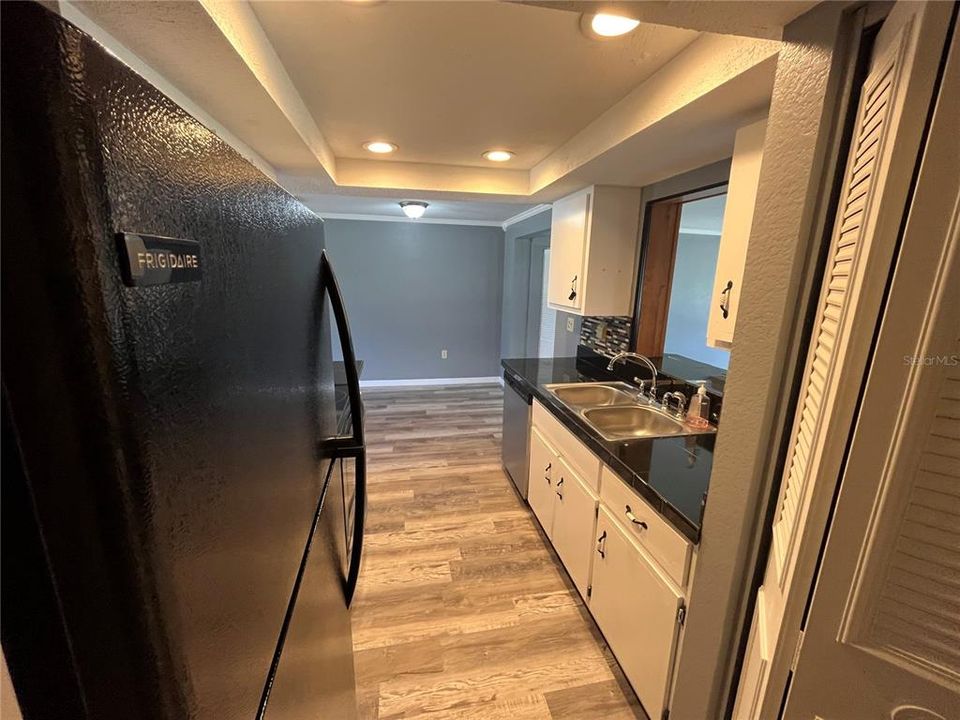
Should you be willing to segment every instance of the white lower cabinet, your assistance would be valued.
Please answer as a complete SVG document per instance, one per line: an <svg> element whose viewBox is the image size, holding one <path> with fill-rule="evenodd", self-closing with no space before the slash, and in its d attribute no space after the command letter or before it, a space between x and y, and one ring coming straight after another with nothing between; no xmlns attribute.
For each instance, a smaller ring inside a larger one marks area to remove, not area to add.
<svg viewBox="0 0 960 720"><path fill-rule="evenodd" d="M649 716L659 720L668 704L682 625L681 611L684 607L683 587L688 585L695 549L653 509L543 407L535 403L531 430L528 502Z"/></svg>
<svg viewBox="0 0 960 720"><path fill-rule="evenodd" d="M559 475L555 474L555 503L551 539L559 556L582 597L587 600L587 590L590 583L590 573L593 556L592 540L596 524L598 497L561 457L559 463Z"/></svg>
<svg viewBox="0 0 960 720"><path fill-rule="evenodd" d="M553 479L558 470L559 457L556 452L544 439L536 428L532 428L530 435L530 452L528 486L528 502L547 535L552 538L556 493Z"/></svg>
<svg viewBox="0 0 960 720"><path fill-rule="evenodd" d="M680 630L680 610L683 605L683 596L656 565L618 525L605 507L601 505L593 545L592 590L588 607L650 718L660 718L667 703L672 671Z"/></svg>

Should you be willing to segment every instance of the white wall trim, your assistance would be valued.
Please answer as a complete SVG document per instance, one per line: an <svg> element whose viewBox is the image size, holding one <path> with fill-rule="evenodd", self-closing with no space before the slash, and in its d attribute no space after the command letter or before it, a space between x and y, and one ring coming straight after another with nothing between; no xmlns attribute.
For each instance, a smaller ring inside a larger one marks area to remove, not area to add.
<svg viewBox="0 0 960 720"><path fill-rule="evenodd" d="M512 225L528 218L533 217L552 208L552 204L539 204L513 216L505 220L501 225L504 230Z"/></svg>
<svg viewBox="0 0 960 720"><path fill-rule="evenodd" d="M360 380L360 388L397 387L433 386L452 385L496 384L499 382L502 386L502 378L498 376L482 377L438 378L384 380Z"/></svg>
<svg viewBox="0 0 960 720"><path fill-rule="evenodd" d="M388 222L428 224L438 224L468 226L497 227L502 227L501 222L497 221L458 219L432 218L421 218L416 220L404 217L396 217L368 214L336 213L318 212L317 214L324 219Z"/></svg>

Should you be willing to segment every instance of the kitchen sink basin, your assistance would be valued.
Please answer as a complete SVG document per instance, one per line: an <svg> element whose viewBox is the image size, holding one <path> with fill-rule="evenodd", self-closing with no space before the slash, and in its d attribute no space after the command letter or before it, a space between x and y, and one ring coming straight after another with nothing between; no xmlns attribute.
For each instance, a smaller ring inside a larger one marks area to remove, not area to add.
<svg viewBox="0 0 960 720"><path fill-rule="evenodd" d="M628 405L636 403L635 390L633 393L629 392L630 386L620 383L578 383L562 385L551 385L545 386L563 402L569 406L577 408Z"/></svg>
<svg viewBox="0 0 960 720"><path fill-rule="evenodd" d="M667 436L689 434L690 430L681 422L654 408L635 405L595 407L583 411L584 418L608 440Z"/></svg>

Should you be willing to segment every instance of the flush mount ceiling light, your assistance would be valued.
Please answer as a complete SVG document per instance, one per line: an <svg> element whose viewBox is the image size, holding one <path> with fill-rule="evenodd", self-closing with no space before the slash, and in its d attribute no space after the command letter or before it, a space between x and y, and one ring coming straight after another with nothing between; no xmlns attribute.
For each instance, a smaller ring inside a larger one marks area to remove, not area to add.
<svg viewBox="0 0 960 720"><path fill-rule="evenodd" d="M384 141L371 141L363 144L363 148L370 152L378 154L388 154L394 152L398 149L398 146L392 143Z"/></svg>
<svg viewBox="0 0 960 720"><path fill-rule="evenodd" d="M607 39L624 35L634 30L640 24L638 20L626 17L604 13L589 15L582 15L581 20L581 28L586 35L593 39Z"/></svg>
<svg viewBox="0 0 960 720"><path fill-rule="evenodd" d="M404 214L411 219L418 219L423 216L428 206L428 202L418 201L401 201L399 204Z"/></svg>
<svg viewBox="0 0 960 720"><path fill-rule="evenodd" d="M494 162L505 162L510 160L514 157L514 153L512 151L500 149L496 149L492 150L489 150L483 153L483 157L488 160Z"/></svg>

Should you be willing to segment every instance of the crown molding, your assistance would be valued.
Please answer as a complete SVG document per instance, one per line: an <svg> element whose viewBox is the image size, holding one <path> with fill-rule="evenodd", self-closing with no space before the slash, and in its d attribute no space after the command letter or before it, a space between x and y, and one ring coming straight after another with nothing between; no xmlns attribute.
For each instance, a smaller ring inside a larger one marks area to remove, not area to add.
<svg viewBox="0 0 960 720"><path fill-rule="evenodd" d="M368 214L330 213L313 211L325 220L345 220L427 224L491 227L502 228L502 223L498 221L459 219L433 218L422 218L416 219Z"/></svg>
<svg viewBox="0 0 960 720"><path fill-rule="evenodd" d="M501 226L504 230L509 227L528 218L533 217L551 209L553 205L547 204L539 204L513 216L504 221Z"/></svg>

